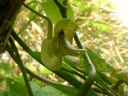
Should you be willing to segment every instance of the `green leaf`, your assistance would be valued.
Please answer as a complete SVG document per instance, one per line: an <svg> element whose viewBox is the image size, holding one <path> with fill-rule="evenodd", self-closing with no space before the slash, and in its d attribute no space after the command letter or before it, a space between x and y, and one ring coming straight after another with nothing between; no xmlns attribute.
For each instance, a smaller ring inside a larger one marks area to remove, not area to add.
<svg viewBox="0 0 128 96"><path fill-rule="evenodd" d="M88 54L91 59L91 60L95 67L98 73L99 72L109 72L114 70L113 67L111 67L108 63L107 64L105 60L100 57L100 56L90 49L88 48L86 48Z"/></svg>
<svg viewBox="0 0 128 96"><path fill-rule="evenodd" d="M74 16L73 10L70 5L69 7L68 5L67 14L68 18L72 19L73 21L75 19Z"/></svg>
<svg viewBox="0 0 128 96"><path fill-rule="evenodd" d="M41 5L46 14L51 20L55 25L60 19L62 19L62 17L60 13L59 9L56 4L55 4L53 0L47 0L46 2L42 2ZM73 21L74 19L74 14L72 9L69 5L67 11L68 18L72 19Z"/></svg>
<svg viewBox="0 0 128 96"><path fill-rule="evenodd" d="M75 96L77 94L78 90L77 88L76 90L76 88L64 85L54 83L50 83L48 84L55 88L59 90L63 93L68 95L69 96Z"/></svg>
<svg viewBox="0 0 128 96"><path fill-rule="evenodd" d="M89 73L88 70L89 72L87 64L85 64L85 61L84 61L82 56L80 56L80 63L82 68L84 72Z"/></svg>
<svg viewBox="0 0 128 96"><path fill-rule="evenodd" d="M12 94L8 88L4 91L0 92L0 96L15 96L13 95Z"/></svg>
<svg viewBox="0 0 128 96"><path fill-rule="evenodd" d="M14 96L8 87L4 92L5 96Z"/></svg>
<svg viewBox="0 0 128 96"><path fill-rule="evenodd" d="M32 57L36 60L41 63L41 52L36 52L29 50L25 50L30 56L31 54L31 58Z"/></svg>
<svg viewBox="0 0 128 96"><path fill-rule="evenodd" d="M46 0L48 1L44 2L41 4L43 9L48 17L51 19L54 24L58 22L62 17L60 14L60 12L58 8L54 2L53 0Z"/></svg>
<svg viewBox="0 0 128 96"><path fill-rule="evenodd" d="M111 85L115 83L116 81L116 80L110 77L109 77L106 75L102 73L99 73L101 79L107 84Z"/></svg>
<svg viewBox="0 0 128 96"><path fill-rule="evenodd" d="M40 89L40 86L38 85L34 82L31 81L29 82L32 89L32 92L35 93Z"/></svg>
<svg viewBox="0 0 128 96"><path fill-rule="evenodd" d="M37 91L37 92L39 96L67 96L63 94L62 95L61 91L60 91L56 89L51 86L46 86L41 88Z"/></svg>
<svg viewBox="0 0 128 96"><path fill-rule="evenodd" d="M28 3L32 5L29 6L34 10L36 9L37 3L38 2L34 2L32 3ZM34 13L30 11L29 15L28 16L29 20L30 20L34 17Z"/></svg>
<svg viewBox="0 0 128 96"><path fill-rule="evenodd" d="M0 69L4 70L6 74L9 73L10 73L9 66L9 64L7 63L1 62L0 65Z"/></svg>
<svg viewBox="0 0 128 96"><path fill-rule="evenodd" d="M27 89L24 83L16 79L8 78L6 78L6 81L9 87L9 88L13 95L18 96L29 96L28 93Z"/></svg>

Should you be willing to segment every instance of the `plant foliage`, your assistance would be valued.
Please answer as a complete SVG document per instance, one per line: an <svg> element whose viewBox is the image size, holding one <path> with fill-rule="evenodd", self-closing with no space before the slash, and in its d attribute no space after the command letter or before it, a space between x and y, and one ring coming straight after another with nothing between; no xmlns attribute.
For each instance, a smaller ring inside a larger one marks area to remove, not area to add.
<svg viewBox="0 0 128 96"><path fill-rule="evenodd" d="M110 53L106 50L108 43L107 43L113 36L109 35L114 33L114 29L117 28L116 31L124 30L124 27L116 26L117 20L115 20L110 16L112 13L111 9L113 8L111 5L109 0L100 0L96 1L94 0L90 1L86 0L48 0L36 1L30 0L25 2L24 0L8 0L11 2L7 2L7 0L0 0L0 9L7 7L3 10L0 10L1 14L0 19L0 51L2 55L8 54L9 59L7 61L1 59L0 64L0 85L2 85L0 94L0 96L98 96L102 95L115 96L125 96L127 90L128 80L127 71L122 70L114 66L113 60L117 61L124 63L127 61L124 55L124 60L120 54L117 46L122 39L117 40L114 48L117 54L110 58L116 58L109 62L107 55L101 56L105 53ZM59 70L55 71L49 69L45 67L41 60L41 44L47 35L49 27L48 26L48 20L51 20L53 26L55 26L57 22L64 18L68 18L75 21L79 27L78 32L75 32L73 46L77 46L79 48L88 50L85 54L81 54L76 57L70 56L63 56L63 60L62 65ZM115 35L120 38L123 36L121 32ZM100 45L101 42L101 46L106 46L101 48ZM12 64L12 59L15 61Z"/></svg>

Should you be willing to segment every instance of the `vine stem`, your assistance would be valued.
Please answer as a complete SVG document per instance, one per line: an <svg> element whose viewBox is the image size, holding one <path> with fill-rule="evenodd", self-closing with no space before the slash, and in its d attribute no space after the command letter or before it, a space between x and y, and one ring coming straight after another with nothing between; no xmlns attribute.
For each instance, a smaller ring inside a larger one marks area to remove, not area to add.
<svg viewBox="0 0 128 96"><path fill-rule="evenodd" d="M26 86L28 90L29 96L34 96L32 92L32 90L29 83L25 69L21 59L19 53L15 44L11 38L9 38L10 44L11 44L13 49L12 50L16 53L12 53L16 55L13 55L17 58L17 62L16 62L20 68L23 75Z"/></svg>
<svg viewBox="0 0 128 96"><path fill-rule="evenodd" d="M89 73L88 77L85 82L80 89L80 90L77 95L78 96L83 96L84 93L84 96L86 96L86 95L90 89L94 81L96 76L96 72L95 68L92 63L87 53L84 53L83 56L83 58L86 63L88 67L90 72ZM84 47L81 42L76 32L74 36L75 42L76 42L78 47L80 48L84 48ZM83 91L83 89L84 89L84 90Z"/></svg>
<svg viewBox="0 0 128 96"><path fill-rule="evenodd" d="M86 63L88 67L90 72L89 73L88 77L85 82L80 89L77 95L78 96L86 96L86 95L90 89L94 81L96 76L96 72L95 68L90 59L87 53L84 53L83 56L83 58ZM55 3L58 7L63 18L67 18L67 14L66 11L68 7L67 5L63 5L57 0L54 0ZM81 42L77 34L78 33L75 33L74 38L76 43L79 48L84 49L84 47ZM67 4L67 2L65 3Z"/></svg>

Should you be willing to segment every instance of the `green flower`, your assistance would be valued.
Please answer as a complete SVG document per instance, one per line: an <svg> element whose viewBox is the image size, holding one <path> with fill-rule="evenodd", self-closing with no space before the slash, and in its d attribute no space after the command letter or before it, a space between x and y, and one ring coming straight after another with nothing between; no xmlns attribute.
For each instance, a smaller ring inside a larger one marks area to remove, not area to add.
<svg viewBox="0 0 128 96"><path fill-rule="evenodd" d="M56 71L61 67L62 63L63 59L62 61L63 56L67 55L76 56L79 54L82 54L87 51L84 49L79 49L75 48L71 45L76 29L77 31L78 26L73 20L69 19L63 19L59 21L55 26L54 32L54 36L50 39L47 38L43 40L41 48L41 60L45 66L51 70Z"/></svg>

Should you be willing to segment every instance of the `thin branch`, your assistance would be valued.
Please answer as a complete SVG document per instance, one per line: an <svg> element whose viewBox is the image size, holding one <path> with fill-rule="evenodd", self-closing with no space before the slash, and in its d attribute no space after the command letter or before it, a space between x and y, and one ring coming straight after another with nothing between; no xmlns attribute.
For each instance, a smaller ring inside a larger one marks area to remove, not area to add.
<svg viewBox="0 0 128 96"><path fill-rule="evenodd" d="M48 84L51 83L56 83L54 82L49 80L38 75L34 73L26 67L25 68L26 72L33 77L39 80L40 81L41 81Z"/></svg>
<svg viewBox="0 0 128 96"><path fill-rule="evenodd" d="M15 44L11 38L9 38L10 44L11 44L13 49L15 53L15 55L17 59L17 63L20 68L23 75L26 86L28 90L28 92L30 96L35 96L33 94L28 80L25 69L21 59L19 53Z"/></svg>

